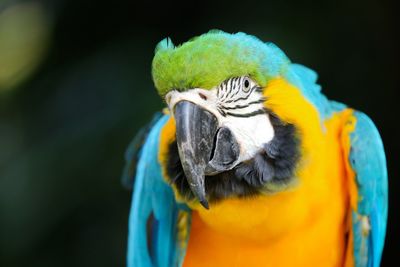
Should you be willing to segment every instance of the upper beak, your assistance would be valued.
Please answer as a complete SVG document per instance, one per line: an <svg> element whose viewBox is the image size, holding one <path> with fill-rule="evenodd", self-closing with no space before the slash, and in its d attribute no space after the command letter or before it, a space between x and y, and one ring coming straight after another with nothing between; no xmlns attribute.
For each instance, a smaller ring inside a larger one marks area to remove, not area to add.
<svg viewBox="0 0 400 267"><path fill-rule="evenodd" d="M210 112L199 106L189 101L182 100L175 104L173 111L176 123L176 137L180 159L186 178L193 193L198 199L203 206L207 209L209 208L205 190L205 176L214 175L223 171L231 169L236 165L239 155L239 147L233 135L227 127L218 128L219 124L217 117Z"/></svg>

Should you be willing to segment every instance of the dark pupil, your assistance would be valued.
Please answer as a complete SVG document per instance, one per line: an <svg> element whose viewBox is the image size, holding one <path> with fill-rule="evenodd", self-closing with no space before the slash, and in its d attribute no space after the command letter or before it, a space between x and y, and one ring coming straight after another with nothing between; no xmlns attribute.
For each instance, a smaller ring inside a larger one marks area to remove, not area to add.
<svg viewBox="0 0 400 267"><path fill-rule="evenodd" d="M245 80L244 83L245 88L248 88L249 86L249 81L247 80Z"/></svg>

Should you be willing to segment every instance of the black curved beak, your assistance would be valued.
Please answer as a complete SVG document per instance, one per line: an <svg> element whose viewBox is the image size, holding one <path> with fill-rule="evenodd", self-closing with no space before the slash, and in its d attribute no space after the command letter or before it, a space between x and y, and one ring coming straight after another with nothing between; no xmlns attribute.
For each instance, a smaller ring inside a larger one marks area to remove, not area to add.
<svg viewBox="0 0 400 267"><path fill-rule="evenodd" d="M193 193L207 210L209 207L205 189L205 176L211 176L234 167L239 156L239 146L228 128L222 128L218 129L219 124L217 119L212 113L197 105L188 101L179 101L174 108L174 115L176 123L176 137L180 159L186 178Z"/></svg>

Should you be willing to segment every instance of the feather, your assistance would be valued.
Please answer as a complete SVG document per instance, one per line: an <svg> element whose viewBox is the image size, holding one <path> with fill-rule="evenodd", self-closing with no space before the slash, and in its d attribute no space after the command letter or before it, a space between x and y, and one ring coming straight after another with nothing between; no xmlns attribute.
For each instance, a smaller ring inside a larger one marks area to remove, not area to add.
<svg viewBox="0 0 400 267"><path fill-rule="evenodd" d="M352 207L352 228L354 239L353 243L355 267L379 267L385 238L388 203L388 191L386 161L382 141L377 129L369 117L359 111L354 113L356 120L355 130L350 134L350 146L349 162L353 170L354 170L358 195L356 205Z"/></svg>
<svg viewBox="0 0 400 267"><path fill-rule="evenodd" d="M146 139L150 130L154 125L158 121L162 115L161 111L154 114L154 115L150 123L146 126L142 127L132 140L128 146L125 153L125 165L123 169L123 172L121 176L121 183L126 189L131 190L133 186L134 181L134 177L136 174L136 169L137 161L139 160L142 146Z"/></svg>
<svg viewBox="0 0 400 267"><path fill-rule="evenodd" d="M148 135L141 151L137 167L129 221L128 251L127 260L129 267L139 266L143 267L164 266L179 266L182 260L175 256L183 254L176 250L182 250L177 239L177 221L179 210L185 210L185 206L176 203L173 192L169 185L163 180L160 165L158 161L159 139L160 131L167 120L169 116L165 115L156 121ZM147 231L152 231L153 236L152 240L148 240ZM147 228L150 217L155 222L151 225L152 229Z"/></svg>
<svg viewBox="0 0 400 267"><path fill-rule="evenodd" d="M265 86L270 78L284 73L290 63L288 58L278 47L271 43L265 43L253 36L240 32L235 34L231 34L216 30L212 31L192 39L180 46L175 47L169 38L162 40L157 46L155 55L152 65L152 74L155 85L160 95L165 95L169 90L176 89L187 89L199 87L205 89L209 89L219 84L228 78L249 75L256 80L259 85Z"/></svg>

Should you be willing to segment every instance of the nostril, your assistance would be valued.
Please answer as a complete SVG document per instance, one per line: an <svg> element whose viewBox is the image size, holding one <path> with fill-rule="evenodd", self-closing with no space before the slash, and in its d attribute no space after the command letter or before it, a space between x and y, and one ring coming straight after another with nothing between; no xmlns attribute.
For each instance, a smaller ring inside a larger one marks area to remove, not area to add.
<svg viewBox="0 0 400 267"><path fill-rule="evenodd" d="M207 100L207 97L202 93L200 92L198 93L200 97L204 100Z"/></svg>
<svg viewBox="0 0 400 267"><path fill-rule="evenodd" d="M167 105L169 105L172 97L171 94L167 94L165 97L165 102L166 100Z"/></svg>

